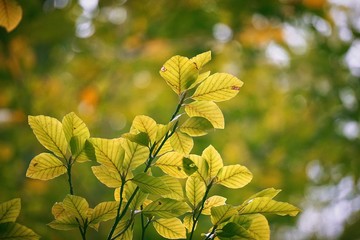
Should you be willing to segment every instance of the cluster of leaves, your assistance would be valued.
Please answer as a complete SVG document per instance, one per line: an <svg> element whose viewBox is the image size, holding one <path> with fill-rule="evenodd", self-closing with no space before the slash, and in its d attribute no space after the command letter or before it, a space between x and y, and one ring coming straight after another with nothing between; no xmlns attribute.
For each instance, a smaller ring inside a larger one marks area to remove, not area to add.
<svg viewBox="0 0 360 240"><path fill-rule="evenodd" d="M262 214L267 213L295 216L300 210L291 204L272 200L280 191L275 189L266 189L252 196L239 205L234 206L226 203L226 198L215 195L210 197L210 191L213 186L220 185L233 189L242 188L250 182L253 176L246 167L238 164L225 166L219 152L211 145L204 149L201 155L191 154L194 143L193 138L205 135L212 129L224 129L224 117L216 102L226 101L236 96L243 82L228 73L199 72L203 66L211 60L211 52L205 52L190 59L182 56L175 56L169 59L160 70L160 74L179 98L179 102L168 124L159 124L149 116L140 115L134 118L130 131L115 139L92 138L84 122L74 113L67 114L61 122L48 116L29 116L29 123L37 139L51 153L41 153L33 158L25 176L46 181L67 173L69 188L69 193L62 202L54 204L52 210L55 220L48 224L51 228L62 230L79 229L82 239L86 239L86 234L89 227L98 230L100 222L114 220L107 239L133 239L133 225L138 218L142 227L141 239L145 239L146 230L151 224L161 236L168 239L192 239L201 215L209 215L212 225L208 232L203 235L204 239L269 239L270 232L267 220ZM74 195L72 179L72 165L90 160L96 161L99 165L91 167L93 173L99 181L109 188L113 188L115 201L103 202L91 209L85 198ZM155 168L161 169L162 174L156 174Z"/></svg>

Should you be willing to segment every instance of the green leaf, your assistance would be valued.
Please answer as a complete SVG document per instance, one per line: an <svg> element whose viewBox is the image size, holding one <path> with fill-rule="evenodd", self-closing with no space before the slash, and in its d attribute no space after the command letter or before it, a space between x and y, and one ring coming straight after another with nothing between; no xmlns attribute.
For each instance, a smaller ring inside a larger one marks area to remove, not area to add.
<svg viewBox="0 0 360 240"><path fill-rule="evenodd" d="M190 89L194 88L195 87L203 81L209 76L211 72L210 71L206 71L208 72L200 73L195 81L189 88Z"/></svg>
<svg viewBox="0 0 360 240"><path fill-rule="evenodd" d="M166 82L172 89L174 91L179 95L184 91L188 89L195 81L198 76L198 70L194 62L190 60L187 57L179 56L178 55L171 58L164 64L159 73L164 78Z"/></svg>
<svg viewBox="0 0 360 240"><path fill-rule="evenodd" d="M210 144L202 153L202 158L203 158L207 161L209 169L209 175L210 179L211 179L216 176L218 172L223 166L223 161L220 155L215 148L211 145Z"/></svg>
<svg viewBox="0 0 360 240"><path fill-rule="evenodd" d="M72 136L70 140L70 147L72 155L74 158L74 160L78 160L77 159L79 155L82 151L85 145L86 139L82 137L78 136ZM77 162L81 162L83 161L79 161Z"/></svg>
<svg viewBox="0 0 360 240"><path fill-rule="evenodd" d="M198 170L198 168L195 164L191 159L187 158L184 157L183 160L183 169L185 173L189 176L191 175Z"/></svg>
<svg viewBox="0 0 360 240"><path fill-rule="evenodd" d="M184 195L182 186L180 182L177 178L168 175L165 175L160 177L160 179L167 185L171 192L172 193L162 195L162 197L169 198L177 200L182 200L184 199Z"/></svg>
<svg viewBox="0 0 360 240"><path fill-rule="evenodd" d="M268 197L259 197L252 199L243 204L240 208L238 208L240 214L261 213L261 214L266 213L275 214L283 216L285 215L296 216L300 211L300 209L288 203L275 201Z"/></svg>
<svg viewBox="0 0 360 240"><path fill-rule="evenodd" d="M185 106L185 111L189 117L202 117L207 119L211 123L214 128L220 129L224 129L225 125L223 113L217 105L217 104L211 101L195 101L191 103L186 105Z"/></svg>
<svg viewBox="0 0 360 240"><path fill-rule="evenodd" d="M73 112L72 112L64 116L64 117L62 121L63 130L66 138L69 143L71 139L73 137L79 137L85 139L85 140L90 137L90 133L85 123Z"/></svg>
<svg viewBox="0 0 360 240"><path fill-rule="evenodd" d="M49 153L41 153L33 158L31 161L26 173L26 176L30 178L42 180L49 180L59 176L67 172L67 168L65 166L63 162L53 155Z"/></svg>
<svg viewBox="0 0 360 240"><path fill-rule="evenodd" d="M128 226L128 221L130 220L124 219L126 220L121 220L117 226L114 232L113 236L117 236L118 234L123 233L118 237L114 239L118 240L132 240L133 238L133 228ZM128 228L125 231L125 229L127 226Z"/></svg>
<svg viewBox="0 0 360 240"><path fill-rule="evenodd" d="M0 205L0 224L2 223L11 222L15 222L20 213L21 207L21 200L20 198L16 198L2 203Z"/></svg>
<svg viewBox="0 0 360 240"><path fill-rule="evenodd" d="M15 239L24 240L35 240L40 239L40 236L36 234L33 230L29 229L29 228L17 223L3 223L1 224L0 225L0 239L6 239L17 240Z"/></svg>
<svg viewBox="0 0 360 240"><path fill-rule="evenodd" d="M134 182L143 192L158 195L168 194L172 192L171 191L165 183L158 177L150 176L145 173L139 173L133 177L132 182Z"/></svg>
<svg viewBox="0 0 360 240"><path fill-rule="evenodd" d="M225 203L227 199L221 196L220 196L215 195L210 197L205 201L204 206L202 213L202 214L207 215L211 215L211 208L214 207L225 205Z"/></svg>
<svg viewBox="0 0 360 240"><path fill-rule="evenodd" d="M192 227L194 223L192 214L186 214L183 219L183 224L185 225L186 229L188 229L190 232L192 229ZM194 229L195 230L197 226L197 223Z"/></svg>
<svg viewBox="0 0 360 240"><path fill-rule="evenodd" d="M223 240L228 239L244 239L255 240L249 232L243 227L233 222L228 222L221 228L217 229L216 232L218 237Z"/></svg>
<svg viewBox="0 0 360 240"><path fill-rule="evenodd" d="M93 172L93 173L99 181L105 185L110 188L116 188L121 186L121 182L122 183L120 174L118 172L110 171L109 170L107 166L101 165L99 166L92 166L91 168Z"/></svg>
<svg viewBox="0 0 360 240"><path fill-rule="evenodd" d="M158 234L165 238L170 239L185 239L186 237L186 230L184 225L179 218L173 218L165 219L161 218L154 221L153 220L153 225Z"/></svg>
<svg viewBox="0 0 360 240"><path fill-rule="evenodd" d="M196 169L196 173L204 182L208 182L207 181L209 177L209 166L206 160L204 159L200 156L194 154L190 154L189 157L190 161L195 165Z"/></svg>
<svg viewBox="0 0 360 240"><path fill-rule="evenodd" d="M40 115L38 116L29 116L28 119L29 124L39 142L47 149L52 152L59 157L66 158L66 154L68 145L65 135L63 131L62 125L57 119L46 116Z"/></svg>
<svg viewBox="0 0 360 240"><path fill-rule="evenodd" d="M173 149L177 152L181 153L185 155L188 155L191 151L194 145L193 139L187 135L183 133L179 132L175 132L170 138L170 143Z"/></svg>
<svg viewBox="0 0 360 240"><path fill-rule="evenodd" d="M282 191L280 189L268 188L266 189L265 189L251 196L246 200L244 201L245 203L250 200L257 197L268 197L272 199L273 198L279 193Z"/></svg>
<svg viewBox="0 0 360 240"><path fill-rule="evenodd" d="M186 178L187 176L183 169L183 155L179 153L175 152L169 152L160 157L155 163L154 166L155 166L159 167L162 171L171 176L179 178Z"/></svg>
<svg viewBox="0 0 360 240"><path fill-rule="evenodd" d="M149 204L143 209L143 213L146 214L153 215L157 216L161 218L170 218L179 216L189 211L190 211L190 209L188 205L184 202L168 198L161 198L154 201Z"/></svg>
<svg viewBox="0 0 360 240"><path fill-rule="evenodd" d="M200 70L203 66L211 60L211 51L209 51L199 54L192 58L190 60L195 63L196 67Z"/></svg>
<svg viewBox="0 0 360 240"><path fill-rule="evenodd" d="M60 217L59 217L53 221L48 224L47 225L52 228L58 230L62 230L66 231L76 229L79 227L79 223L76 220L74 216L70 215L67 214Z"/></svg>
<svg viewBox="0 0 360 240"><path fill-rule="evenodd" d="M88 140L93 146L95 150L96 161L101 164L107 167L109 171L116 173L116 172L121 173L123 169L123 161L125 153L124 149L122 148L121 143L122 140L120 138L112 139L93 138L89 138Z"/></svg>
<svg viewBox="0 0 360 240"><path fill-rule="evenodd" d="M216 183L220 184L229 188L231 188L235 189L240 188L246 185L251 181L253 176L249 170L245 167L238 164L234 165L226 166L220 169L217 175Z"/></svg>
<svg viewBox="0 0 360 240"><path fill-rule="evenodd" d="M243 84L244 83L232 75L225 73L215 73L206 79L199 85L194 93L191 98L195 100L201 100L219 102L228 100L236 96L240 89Z"/></svg>
<svg viewBox="0 0 360 240"><path fill-rule="evenodd" d="M197 205L201 202L205 194L206 188L205 184L201 179L196 176L193 175L189 177L188 178L186 182L186 195L190 202L194 210L195 208L196 210Z"/></svg>
<svg viewBox="0 0 360 240"><path fill-rule="evenodd" d="M0 0L0 26L3 26L7 31L8 32L12 31L20 22L22 18L22 9L20 5L14 0Z"/></svg>
<svg viewBox="0 0 360 240"><path fill-rule="evenodd" d="M191 117L184 122L180 128L180 131L187 134L192 137L202 136L207 134L208 132L209 131L213 129L213 127L211 123L206 119L201 117Z"/></svg>
<svg viewBox="0 0 360 240"><path fill-rule="evenodd" d="M155 121L150 117L144 115L140 115L135 117L132 123L132 127L131 128L147 134L149 138L152 143L156 140L157 132L157 125Z"/></svg>
<svg viewBox="0 0 360 240"><path fill-rule="evenodd" d="M134 169L142 164L146 161L149 156L149 149L146 147L140 145L127 139L123 139L123 141L121 141L121 145L123 148L125 152L125 156L123 162L123 168L127 174L130 170Z"/></svg>
<svg viewBox="0 0 360 240"><path fill-rule="evenodd" d="M148 134L144 132L141 132L136 134L132 133L128 133L122 134L122 137L127 139L130 140L130 141L146 147L148 147L150 142L150 140Z"/></svg>
<svg viewBox="0 0 360 240"><path fill-rule="evenodd" d="M107 221L116 217L117 211L119 204L119 202L113 201L109 201L107 202L103 202L98 204L94 209L90 217L89 222L89 223L94 224L101 223L99 222Z"/></svg>
<svg viewBox="0 0 360 240"><path fill-rule="evenodd" d="M139 209L146 199L148 195L148 194L145 193L141 191L137 191L137 192L130 205L130 208L133 209ZM129 200L131 197L137 186L137 185L132 182L128 181L125 185L123 197L124 197L126 201L130 201ZM118 202L120 198L120 194L119 196L117 200ZM119 194L121 193L120 192L119 190Z"/></svg>
<svg viewBox="0 0 360 240"><path fill-rule="evenodd" d="M217 225L227 220L232 216L236 214L237 214L237 209L230 205L221 205L223 206L219 206L213 207L211 209L211 221L213 225Z"/></svg>
<svg viewBox="0 0 360 240"><path fill-rule="evenodd" d="M248 215L235 215L231 218L231 222L235 223L243 227L247 235L250 235L251 239L261 240L265 240L270 239L270 230L269 225L267 220L263 215L259 214L250 214Z"/></svg>
<svg viewBox="0 0 360 240"><path fill-rule="evenodd" d="M85 223L86 217L87 219L87 214L89 207L88 202L84 198L77 196L68 194L63 201L63 206L65 210L66 211L73 216L83 223Z"/></svg>

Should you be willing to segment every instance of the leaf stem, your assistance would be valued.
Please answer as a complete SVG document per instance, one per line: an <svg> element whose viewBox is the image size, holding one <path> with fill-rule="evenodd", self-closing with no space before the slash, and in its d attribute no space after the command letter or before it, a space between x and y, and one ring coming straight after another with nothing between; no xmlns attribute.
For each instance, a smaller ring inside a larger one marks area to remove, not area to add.
<svg viewBox="0 0 360 240"><path fill-rule="evenodd" d="M68 177L69 189L71 195L74 195L74 192L72 182L72 177L71 172L73 163L72 158L72 157L71 155L67 162L67 173Z"/></svg>

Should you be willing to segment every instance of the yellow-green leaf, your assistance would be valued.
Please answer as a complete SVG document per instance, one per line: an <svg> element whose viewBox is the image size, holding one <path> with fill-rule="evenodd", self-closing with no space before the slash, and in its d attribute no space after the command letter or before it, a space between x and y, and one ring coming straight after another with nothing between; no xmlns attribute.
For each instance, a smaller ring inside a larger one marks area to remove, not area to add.
<svg viewBox="0 0 360 240"><path fill-rule="evenodd" d="M220 109L217 105L217 104L211 101L195 101L185 106L185 110L186 112L189 117L196 117L196 116L205 118L209 121L210 121L214 128L221 129L225 128L224 117L221 110Z"/></svg>
<svg viewBox="0 0 360 240"><path fill-rule="evenodd" d="M68 194L63 201L63 206L65 210L66 211L73 216L79 220L83 224L84 224L87 217L87 213L89 208L88 202L84 198L77 196Z"/></svg>
<svg viewBox="0 0 360 240"><path fill-rule="evenodd" d="M179 95L184 91L188 89L194 82L198 76L198 70L194 62L190 60L186 57L180 56L177 55L169 59L163 66L160 70L160 75L164 78L166 82L172 89L174 91Z"/></svg>
<svg viewBox="0 0 360 240"><path fill-rule="evenodd" d="M219 102L228 100L236 96L240 89L243 84L243 82L235 77L229 74L225 73L215 73L206 79L199 85L194 93L191 98L195 100L199 100L212 101Z"/></svg>
<svg viewBox="0 0 360 240"><path fill-rule="evenodd" d="M219 206L213 207L211 209L211 221L213 225L217 225L227 220L232 216L236 214L237 214L237 209L230 205L221 205L223 206Z"/></svg>
<svg viewBox="0 0 360 240"><path fill-rule="evenodd" d="M270 230L267 219L262 215L260 214L251 214L247 215L235 215L231 218L231 222L233 222L243 227L246 232L251 238L251 239L260 240L265 240L270 239Z"/></svg>
<svg viewBox="0 0 360 240"><path fill-rule="evenodd" d="M222 240L248 240L255 240L247 230L242 226L233 222L227 222L226 224L222 224L216 231L217 237L218 237Z"/></svg>
<svg viewBox="0 0 360 240"><path fill-rule="evenodd" d="M202 117L191 117L184 122L180 128L180 131L187 134L192 137L202 136L207 134L208 132L209 131L213 129L213 127L211 123L206 119Z"/></svg>
<svg viewBox="0 0 360 240"><path fill-rule="evenodd" d="M66 230L71 230L76 229L79 227L79 223L76 220L74 216L70 215L64 215L47 224L48 226L54 229L68 231Z"/></svg>
<svg viewBox="0 0 360 240"><path fill-rule="evenodd" d="M64 116L64 117L62 121L63 130L66 138L69 143L70 139L75 136L80 137L86 139L90 137L90 133L85 123L73 112L72 112Z"/></svg>
<svg viewBox="0 0 360 240"><path fill-rule="evenodd" d="M68 144L65 135L63 131L62 124L57 119L46 116L40 115L38 116L29 116L28 119L29 124L39 142L47 149L54 153L56 156L65 158L67 150Z"/></svg>
<svg viewBox="0 0 360 240"><path fill-rule="evenodd" d="M16 198L2 203L0 205L0 224L2 223L11 222L15 222L17 218L19 215L21 208L21 200L20 198Z"/></svg>
<svg viewBox="0 0 360 240"><path fill-rule="evenodd" d="M17 239L22 240L35 240L40 239L40 236L36 234L33 230L29 229L29 228L17 223L2 223L4 224L0 224L0 239L4 239L15 240Z"/></svg>
<svg viewBox="0 0 360 240"><path fill-rule="evenodd" d="M199 54L192 58L190 60L195 63L196 67L200 70L203 66L211 60L211 51L209 51Z"/></svg>
<svg viewBox="0 0 360 240"><path fill-rule="evenodd" d="M196 208L199 203L200 203L204 196L206 189L205 183L199 178L196 176L193 175L189 177L188 178L186 182L186 195L190 202L194 210Z"/></svg>
<svg viewBox="0 0 360 240"><path fill-rule="evenodd" d="M139 132L143 132L147 134L148 135L150 140L152 143L156 140L157 130L157 125L155 121L150 117L144 115L140 115L135 117L132 123L132 127L130 128L138 130Z"/></svg>
<svg viewBox="0 0 360 240"><path fill-rule="evenodd" d="M192 214L186 214L183 219L183 224L185 225L186 229L188 229L190 232L192 229L192 227L194 223ZM194 229L195 230L197 226L197 223Z"/></svg>
<svg viewBox="0 0 360 240"><path fill-rule="evenodd" d="M186 134L179 132L175 132L170 138L170 143L173 149L177 152L181 153L185 155L188 155L191 151L194 145L193 139Z"/></svg>
<svg viewBox="0 0 360 240"><path fill-rule="evenodd" d="M210 144L202 153L202 158L206 160L208 164L209 170L209 175L210 179L211 179L216 176L218 172L223 166L223 161L220 155L216 149L211 145Z"/></svg>
<svg viewBox="0 0 360 240"><path fill-rule="evenodd" d="M274 198L277 194L281 192L281 190L280 189L268 188L266 189L265 189L251 196L246 200L244 201L245 203L250 200L257 197L265 197Z"/></svg>
<svg viewBox="0 0 360 240"><path fill-rule="evenodd" d="M121 143L122 140L120 138L112 139L93 138L89 138L88 140L93 146L95 150L96 161L101 164L107 167L109 171L122 173L123 168L123 161L125 153L124 149L122 148Z"/></svg>
<svg viewBox="0 0 360 240"><path fill-rule="evenodd" d="M121 182L122 183L120 174L118 172L110 171L109 171L108 167L104 166L105 165L101 165L99 166L92 166L91 168L93 172L93 173L99 181L105 185L110 188L116 188L121 186Z"/></svg>
<svg viewBox="0 0 360 240"><path fill-rule="evenodd" d="M136 195L134 196L132 202L131 200L130 208L133 209L139 209L139 207L143 204L146 199L148 195L149 194L142 192L144 191L137 191ZM137 186L135 183L129 181L125 184L123 196L125 201L129 201ZM120 197L120 189L118 190L119 194L116 200L119 201Z"/></svg>
<svg viewBox="0 0 360 240"><path fill-rule="evenodd" d="M211 72L210 71L206 71L208 72L200 73L195 81L189 88L190 89L195 87L195 86L199 84L203 81L209 76Z"/></svg>
<svg viewBox="0 0 360 240"><path fill-rule="evenodd" d="M130 225L129 227L129 220L127 219L125 219L120 221L115 230L113 236L119 236L115 238L117 240L132 240L133 238L133 229ZM117 235L121 234L120 236ZM127 228L126 230L124 229Z"/></svg>
<svg viewBox="0 0 360 240"><path fill-rule="evenodd" d="M286 215L295 216L300 212L300 209L288 203L284 202L280 202L276 201L271 198L267 197L258 197L253 199L252 199L243 204L240 208L238 208L240 214L261 213L261 214L266 213L276 214L282 216Z"/></svg>
<svg viewBox="0 0 360 240"><path fill-rule="evenodd" d="M107 221L116 217L117 211L119 204L119 202L113 201L109 201L107 202L103 202L98 204L93 210L89 220L89 223L94 224L101 223L99 222Z"/></svg>
<svg viewBox="0 0 360 240"><path fill-rule="evenodd" d="M187 176L185 172L183 170L183 156L181 153L175 152L169 152L160 157L155 163L154 166L155 166L159 167L162 171L171 176L179 178L186 178Z"/></svg>
<svg viewBox="0 0 360 240"><path fill-rule="evenodd" d="M217 178L216 183L220 184L229 188L231 188L235 189L240 188L246 185L251 181L253 176L251 172L245 167L238 164L234 165L226 166L220 169L217 175Z"/></svg>
<svg viewBox="0 0 360 240"><path fill-rule="evenodd" d="M53 155L49 153L41 153L33 158L31 161L26 173L26 176L30 178L42 180L49 180L59 176L67 172L67 168L65 166L63 162Z"/></svg>
<svg viewBox="0 0 360 240"><path fill-rule="evenodd" d="M3 26L7 31L8 32L12 31L20 22L22 18L22 9L20 5L14 0L0 0L0 26Z"/></svg>
<svg viewBox="0 0 360 240"><path fill-rule="evenodd" d="M121 145L125 151L125 155L123 163L123 167L125 172L127 173L131 170L134 169L145 162L149 156L149 149L146 147L142 146L127 139L123 139L123 141L121 141Z"/></svg>
<svg viewBox="0 0 360 240"><path fill-rule="evenodd" d="M179 216L189 211L190 211L190 207L184 202L168 198L161 198L154 201L148 205L143 209L143 213L157 216L161 218L170 218Z"/></svg>
<svg viewBox="0 0 360 240"><path fill-rule="evenodd" d="M68 215L65 210L62 202L56 202L53 206L51 211L55 219L62 217L66 215Z"/></svg>
<svg viewBox="0 0 360 240"><path fill-rule="evenodd" d="M140 132L138 133L126 133L121 135L123 139L124 138L130 140L130 141L143 146L148 147L150 142L150 140L148 134L144 132Z"/></svg>
<svg viewBox="0 0 360 240"><path fill-rule="evenodd" d="M167 185L171 192L172 193L162 195L162 197L169 198L177 200L182 200L184 199L184 195L182 186L180 182L177 178L167 175L165 175L160 177L163 182Z"/></svg>
<svg viewBox="0 0 360 240"><path fill-rule="evenodd" d="M189 157L190 160L195 164L196 168L196 173L205 183L208 179L209 175L209 166L206 160L201 157L201 156L193 154L190 154Z"/></svg>
<svg viewBox="0 0 360 240"><path fill-rule="evenodd" d="M186 230L184 224L177 218L171 218L167 219L161 218L160 219L156 219L153 223L153 225L158 234L165 238L170 239L185 239L186 237Z"/></svg>
<svg viewBox="0 0 360 240"><path fill-rule="evenodd" d="M168 187L161 179L161 178L148 175L145 173L139 173L132 178L132 182L139 186L139 187L143 192L158 195L168 194L172 192L171 191Z"/></svg>
<svg viewBox="0 0 360 240"><path fill-rule="evenodd" d="M220 205L225 205L225 203L227 199L221 196L220 196L215 195L210 197L205 201L204 206L202 213L202 214L206 215L210 215L211 213L211 208L213 207L222 206Z"/></svg>

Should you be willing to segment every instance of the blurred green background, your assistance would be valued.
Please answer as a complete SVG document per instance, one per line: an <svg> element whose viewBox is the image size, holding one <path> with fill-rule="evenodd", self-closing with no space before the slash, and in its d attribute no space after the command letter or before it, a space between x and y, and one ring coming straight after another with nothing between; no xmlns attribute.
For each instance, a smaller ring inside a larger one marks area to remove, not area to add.
<svg viewBox="0 0 360 240"><path fill-rule="evenodd" d="M230 204L238 204L252 193L270 187L283 189L277 200L291 202L304 210L296 218L269 216L273 239L360 239L360 105L360 0L184 0L180 1L152 0L145 1L125 0L58 0L32 1L18 0L23 10L23 18L18 27L9 34L1 27L0 35L0 203L16 197L22 197L22 211L18 222L31 227L45 239L79 239L78 231L62 232L51 229L45 225L52 220L51 209L54 202L62 201L68 190L65 176L48 182L25 179L25 172L31 159L45 150L37 141L27 123L27 115L47 115L60 119L67 113L73 111L85 121L93 137L114 138L128 131L132 120L136 115L147 114L160 123L166 123L176 106L177 98L158 73L163 63L172 56L177 54L189 57L211 49L213 59L205 68L214 72L227 72L237 76L245 83L237 97L220 105L225 115L226 128L197 139L193 152L199 154L210 143L219 150L226 164L240 163L248 167L254 174L254 180L243 189L232 191L219 187L213 193L224 194ZM75 194L86 197L93 208L100 201L113 200L113 192L97 181L90 171L91 162L74 167ZM98 233L91 231L88 239L103 239L108 228L105 224Z"/></svg>

